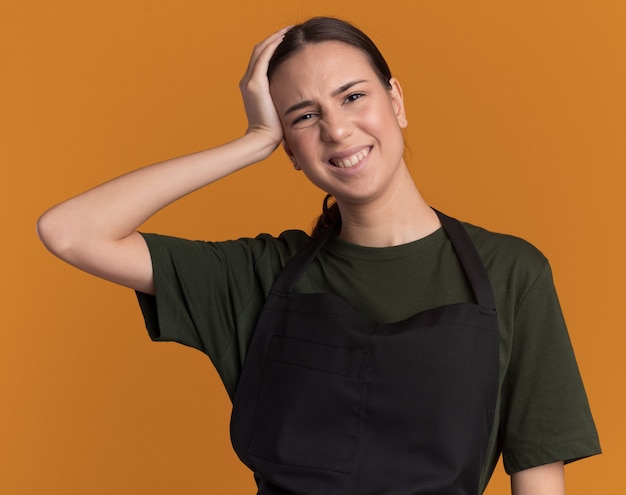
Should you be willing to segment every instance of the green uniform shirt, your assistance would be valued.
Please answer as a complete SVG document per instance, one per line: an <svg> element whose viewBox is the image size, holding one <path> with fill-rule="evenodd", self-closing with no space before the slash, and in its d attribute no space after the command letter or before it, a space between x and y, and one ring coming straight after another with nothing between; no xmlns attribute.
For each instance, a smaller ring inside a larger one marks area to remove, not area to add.
<svg viewBox="0 0 626 495"><path fill-rule="evenodd" d="M507 473L561 460L568 462L600 452L598 438L554 287L548 262L540 252L523 240L464 224L486 267L494 292L499 322L500 344L500 384L496 414L481 484L483 490L502 451ZM309 238L303 231L286 231L277 238L265 234L252 239L210 243L149 234L144 235L151 252L157 297L138 294L151 339L173 341L197 348L210 356L232 399L245 358L247 347L265 299L277 274ZM296 291L305 293L330 292L344 299L358 311L375 321L386 323L402 320L423 310L460 302L475 302L473 293L445 231L440 230L413 243L386 248L367 248L332 238L313 261L297 284Z"/></svg>

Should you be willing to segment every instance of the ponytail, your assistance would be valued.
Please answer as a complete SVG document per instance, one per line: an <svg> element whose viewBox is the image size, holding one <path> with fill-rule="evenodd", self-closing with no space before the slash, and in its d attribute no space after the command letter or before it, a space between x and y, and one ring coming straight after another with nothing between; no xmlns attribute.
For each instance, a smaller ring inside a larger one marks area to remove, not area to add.
<svg viewBox="0 0 626 495"><path fill-rule="evenodd" d="M318 218L314 226L312 233L312 237L315 237L319 235L329 227L337 222L341 222L341 214L338 205L335 201L329 206L328 204L333 195L327 194L324 199L322 208L323 212Z"/></svg>

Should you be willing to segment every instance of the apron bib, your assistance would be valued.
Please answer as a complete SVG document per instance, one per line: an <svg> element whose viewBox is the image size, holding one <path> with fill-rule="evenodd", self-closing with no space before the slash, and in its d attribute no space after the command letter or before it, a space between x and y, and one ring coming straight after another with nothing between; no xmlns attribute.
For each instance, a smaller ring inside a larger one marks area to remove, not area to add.
<svg viewBox="0 0 626 495"><path fill-rule="evenodd" d="M493 295L488 276L472 242L460 222L437 212L474 292L477 303L458 303L427 310L395 323L375 323L357 312L347 303L333 294L300 294L292 292L297 280L336 229L331 229L299 251L278 276L264 306L252 338L235 396L231 421L231 439L239 458L254 471L259 495L329 495L366 494L403 495L415 494L478 495L480 477L494 416L498 382L498 326Z"/></svg>

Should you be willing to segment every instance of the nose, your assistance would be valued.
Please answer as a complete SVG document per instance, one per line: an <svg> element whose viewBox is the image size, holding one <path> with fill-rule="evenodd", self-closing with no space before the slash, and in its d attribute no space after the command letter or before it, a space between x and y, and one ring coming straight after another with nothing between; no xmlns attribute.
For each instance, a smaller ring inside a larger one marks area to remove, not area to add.
<svg viewBox="0 0 626 495"><path fill-rule="evenodd" d="M339 109L326 110L320 123L321 129L321 139L326 142L340 142L351 134L354 129L354 125L347 115Z"/></svg>

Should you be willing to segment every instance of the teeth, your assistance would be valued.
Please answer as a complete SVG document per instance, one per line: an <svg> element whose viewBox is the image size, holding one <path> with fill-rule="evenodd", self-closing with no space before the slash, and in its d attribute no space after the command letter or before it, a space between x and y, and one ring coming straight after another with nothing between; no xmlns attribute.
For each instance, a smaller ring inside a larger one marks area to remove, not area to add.
<svg viewBox="0 0 626 495"><path fill-rule="evenodd" d="M370 148L366 148L348 158L337 160L331 160L331 163L337 167L342 168L347 168L351 167L355 165L365 158L369 154Z"/></svg>

